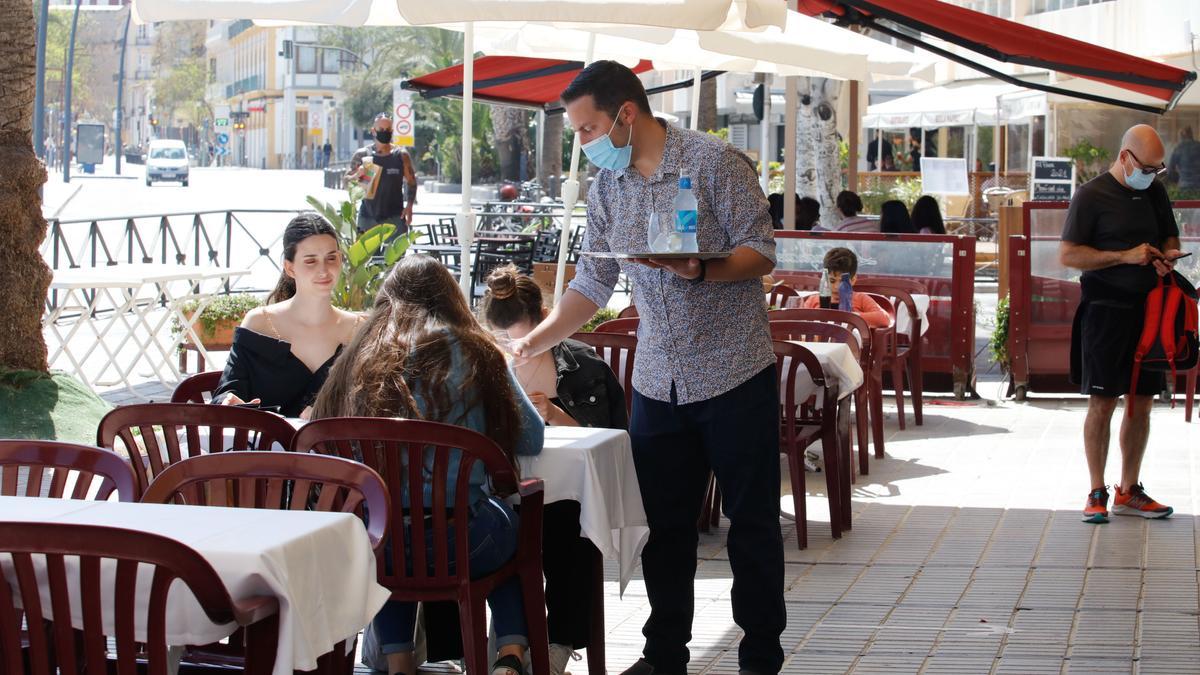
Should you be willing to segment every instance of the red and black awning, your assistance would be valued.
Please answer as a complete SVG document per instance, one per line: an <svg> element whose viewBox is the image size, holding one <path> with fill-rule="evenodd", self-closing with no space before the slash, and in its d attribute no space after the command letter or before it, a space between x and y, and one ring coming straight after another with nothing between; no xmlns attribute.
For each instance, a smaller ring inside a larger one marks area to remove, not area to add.
<svg viewBox="0 0 1200 675"><path fill-rule="evenodd" d="M477 101L545 110L549 113L560 112L559 99L562 92L584 67L583 62L512 56L480 56L474 60L474 96ZM460 64L407 81L403 84L404 88L417 91L425 98L452 97L461 98L463 91L463 66ZM690 86L693 81L688 80L647 90L648 95ZM641 60L633 69L636 74L652 70L651 61ZM704 73L704 79L719 75L719 70Z"/></svg>
<svg viewBox="0 0 1200 675"><path fill-rule="evenodd" d="M799 11L812 15L823 14L834 18L838 24L863 26L911 44L999 79L1027 88L1156 113L1169 111L1196 78L1196 73L1106 48L936 0L799 0ZM1024 81L900 30L897 26L917 31L998 61L1035 67L1097 81L1161 101L1162 105L1149 105L1048 84Z"/></svg>

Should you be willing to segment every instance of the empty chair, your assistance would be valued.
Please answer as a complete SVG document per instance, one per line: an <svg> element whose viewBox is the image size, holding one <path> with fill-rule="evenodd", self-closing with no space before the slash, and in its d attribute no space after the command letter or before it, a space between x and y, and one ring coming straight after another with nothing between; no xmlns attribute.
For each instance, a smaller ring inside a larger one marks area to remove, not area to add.
<svg viewBox="0 0 1200 675"><path fill-rule="evenodd" d="M172 394L170 403L210 403L213 395L219 385L222 374L222 371L207 371L190 376L178 384Z"/></svg>
<svg viewBox="0 0 1200 675"><path fill-rule="evenodd" d="M593 332L602 333L613 333L633 335L636 336L640 320L637 316L632 317L613 319L602 323L595 327Z"/></svg>
<svg viewBox="0 0 1200 675"><path fill-rule="evenodd" d="M65 442L17 439L13 440L0 440L0 496L18 496L107 500L115 493L119 501L130 502L136 500L138 491L136 477L128 461L107 450Z"/></svg>

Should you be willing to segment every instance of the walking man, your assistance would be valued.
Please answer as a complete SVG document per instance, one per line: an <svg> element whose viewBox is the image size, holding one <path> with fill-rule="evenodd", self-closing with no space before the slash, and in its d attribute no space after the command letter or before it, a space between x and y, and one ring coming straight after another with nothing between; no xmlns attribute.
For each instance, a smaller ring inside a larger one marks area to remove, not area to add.
<svg viewBox="0 0 1200 675"><path fill-rule="evenodd" d="M351 180L362 180L365 175L362 167L364 158L370 157L381 170L373 196L363 198L358 215L357 228L360 234L379 224L387 223L396 226L395 235L406 233L411 222L417 191L417 181L410 156L404 148L391 145L392 135L392 119L385 113L379 113L374 120L372 130L374 142L356 151L351 159L347 178Z"/></svg>
<svg viewBox="0 0 1200 675"><path fill-rule="evenodd" d="M1081 299L1072 330L1071 378L1090 399L1084 427L1084 446L1092 485L1083 513L1084 522L1108 523L1108 491L1104 476L1109 444L1111 418L1122 395L1129 396L1134 352L1142 330L1146 296L1157 284L1157 278L1170 273L1180 252L1179 232L1165 187L1155 177L1165 172L1163 143L1152 126L1137 125L1125 132L1118 155L1108 171L1080 187L1071 201L1062 237L1060 260L1064 266L1082 270ZM1113 513L1151 518L1167 518L1174 510L1149 498L1138 478L1148 438L1153 397L1165 388L1164 373L1141 370L1133 397L1131 414L1122 417L1119 441L1122 454L1121 480L1115 487Z"/></svg>
<svg viewBox="0 0 1200 675"><path fill-rule="evenodd" d="M601 169L588 192L588 222L583 251L646 251L648 213L671 221L680 175L689 174L698 204L697 239L701 252L731 252L728 258L711 260L623 261L581 256L574 281L548 318L511 348L519 359L542 353L577 330L608 302L622 271L632 280L640 321L630 432L635 464L651 534L641 556L651 613L643 629L645 657L625 671L625 675L684 674L688 667L698 542L697 523L711 468L719 482L730 524L728 546L733 578L733 617L744 632L738 655L742 673L777 674L784 660L779 638L786 624L780 505L778 380L760 278L775 267L772 223L753 163L733 146L708 134L672 127L653 117L643 85L630 69L614 61L598 61L585 68L562 94L566 112L590 161Z"/></svg>

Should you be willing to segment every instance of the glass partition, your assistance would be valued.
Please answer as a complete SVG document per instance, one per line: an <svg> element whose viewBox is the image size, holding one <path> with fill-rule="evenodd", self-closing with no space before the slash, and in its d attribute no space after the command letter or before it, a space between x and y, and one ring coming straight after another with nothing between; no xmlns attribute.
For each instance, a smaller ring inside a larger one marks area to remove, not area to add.
<svg viewBox="0 0 1200 675"><path fill-rule="evenodd" d="M974 305L973 300L975 238L967 236L897 235L781 231L776 233L778 260L774 275L801 289L816 289L826 251L836 247L846 247L855 252L859 262L859 282L893 279L919 283L929 297L922 350L922 363L927 375L927 386L935 390L960 392L970 388L973 382Z"/></svg>

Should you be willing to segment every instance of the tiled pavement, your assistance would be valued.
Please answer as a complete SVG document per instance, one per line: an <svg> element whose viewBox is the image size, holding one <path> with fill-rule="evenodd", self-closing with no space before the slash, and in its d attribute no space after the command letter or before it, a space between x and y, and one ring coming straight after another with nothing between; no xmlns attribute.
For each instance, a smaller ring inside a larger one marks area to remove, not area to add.
<svg viewBox="0 0 1200 675"><path fill-rule="evenodd" d="M784 519L788 622L783 638L788 673L1200 673L1200 608L1197 572L1200 481L1196 426L1183 423L1182 409L1157 408L1143 478L1150 494L1176 508L1175 516L1165 522L1115 517L1112 523L1098 527L1080 522L1079 512L1088 487L1079 437L1083 414L1082 401L1047 400L1024 404L929 402L923 427L897 431L893 412L888 419L887 459L871 461L871 473L855 484L853 530L837 541L830 539L819 477L809 473L809 549L796 550L794 524ZM690 673L736 673L739 630L733 621L729 600L732 583L722 529L701 538ZM605 569L608 670L619 672L641 655L641 627L649 611L643 582L636 576L622 599L617 594L615 564ZM1119 453L1114 445L1108 479L1116 478ZM587 669L583 660L570 667L578 675Z"/></svg>

